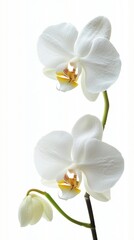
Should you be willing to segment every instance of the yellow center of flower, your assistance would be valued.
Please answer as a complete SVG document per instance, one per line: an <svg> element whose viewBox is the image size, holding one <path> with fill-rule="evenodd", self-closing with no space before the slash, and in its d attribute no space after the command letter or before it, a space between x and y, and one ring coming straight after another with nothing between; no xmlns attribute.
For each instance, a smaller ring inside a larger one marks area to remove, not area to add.
<svg viewBox="0 0 134 240"><path fill-rule="evenodd" d="M61 84L71 84L73 88L74 87L78 86L77 79L78 81L78 78L77 69L73 66L69 65L67 69L66 67L62 72L58 72L57 71L56 76L58 80Z"/></svg>
<svg viewBox="0 0 134 240"><path fill-rule="evenodd" d="M64 189L69 190L74 190L78 192L80 192L79 185L80 187L80 182L78 176L74 170L70 169L64 174L64 178L62 180L58 181L58 184L61 190L66 190Z"/></svg>

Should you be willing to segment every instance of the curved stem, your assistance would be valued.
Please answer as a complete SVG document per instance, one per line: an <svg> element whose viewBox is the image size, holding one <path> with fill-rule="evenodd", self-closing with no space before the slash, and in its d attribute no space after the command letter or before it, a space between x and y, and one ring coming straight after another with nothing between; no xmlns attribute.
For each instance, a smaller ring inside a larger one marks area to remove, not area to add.
<svg viewBox="0 0 134 240"><path fill-rule="evenodd" d="M97 234L96 230L94 217L91 203L89 194L87 193L85 193L85 197L84 195L87 206L88 211L91 224L92 228L91 229L93 240L97 240L98 238L97 239Z"/></svg>
<svg viewBox="0 0 134 240"><path fill-rule="evenodd" d="M103 92L104 102L104 111L102 120L103 130L105 127L108 115L109 107L109 101L107 91L105 91Z"/></svg>
<svg viewBox="0 0 134 240"><path fill-rule="evenodd" d="M36 189L30 189L27 193L27 197L30 193L31 192L36 192L46 197L51 203L60 213L61 214L67 219L72 222L78 225L83 226L87 228L91 228L91 224L78 221L72 218L64 212L54 200L47 192L44 192L40 190Z"/></svg>

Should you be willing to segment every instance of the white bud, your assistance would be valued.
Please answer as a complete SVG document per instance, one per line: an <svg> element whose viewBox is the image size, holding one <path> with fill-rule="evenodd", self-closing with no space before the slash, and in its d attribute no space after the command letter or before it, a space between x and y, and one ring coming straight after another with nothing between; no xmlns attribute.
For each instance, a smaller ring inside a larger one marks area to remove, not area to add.
<svg viewBox="0 0 134 240"><path fill-rule="evenodd" d="M30 224L31 225L35 224L42 218L40 217L44 217L47 219L45 220L51 221L53 216L53 214L51 206L42 198L36 195L31 194L27 196L26 196L22 202L19 208L18 216L20 223L20 224L22 227L26 226Z"/></svg>

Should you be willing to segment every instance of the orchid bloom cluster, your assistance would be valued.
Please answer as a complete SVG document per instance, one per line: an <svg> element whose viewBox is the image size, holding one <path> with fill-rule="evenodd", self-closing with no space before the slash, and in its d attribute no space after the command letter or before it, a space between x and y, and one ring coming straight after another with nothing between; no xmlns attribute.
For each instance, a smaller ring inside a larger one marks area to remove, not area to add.
<svg viewBox="0 0 134 240"><path fill-rule="evenodd" d="M112 146L102 141L104 127L104 123L100 121L97 117L87 114L79 119L73 127L71 133L59 130L50 132L39 140L35 148L34 156L35 166L42 179L42 183L47 186L53 185L57 187L59 198L65 200L70 199L76 196L81 192L82 183L83 181L86 193L96 199L102 201L106 201L110 200L110 191L122 175L124 167L124 161L120 152ZM48 78L57 80L57 89L64 92L71 90L79 85L80 81L84 95L90 100L95 101L100 93L106 91L116 80L119 75L121 67L121 62L118 52L109 40L111 33L111 26L109 20L104 17L97 17L87 24L79 35L76 29L72 24L64 23L48 27L39 38L38 45L38 49L39 57L44 66L44 73ZM36 224L43 216L50 222L53 216L51 206L42 198L38 195L32 194L30 190L24 199L19 209L19 219L21 226L25 226L29 224ZM88 224L79 222L71 218L66 214L63 211L47 193L35 189L36 193L43 194L60 213L69 220L80 225L87 227L92 227ZM106 121L108 110L105 110L105 120Z"/></svg>

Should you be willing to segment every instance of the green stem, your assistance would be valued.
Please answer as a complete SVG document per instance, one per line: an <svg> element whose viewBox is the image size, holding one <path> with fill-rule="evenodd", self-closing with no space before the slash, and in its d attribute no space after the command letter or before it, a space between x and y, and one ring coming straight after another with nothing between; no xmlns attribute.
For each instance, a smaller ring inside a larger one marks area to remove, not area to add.
<svg viewBox="0 0 134 240"><path fill-rule="evenodd" d="M87 228L91 228L91 224L78 221L72 218L64 212L54 200L47 192L44 192L40 190L36 189L30 189L27 193L27 197L30 193L31 192L36 192L46 197L57 210L58 211L67 219L72 222L78 225L83 226Z"/></svg>
<svg viewBox="0 0 134 240"><path fill-rule="evenodd" d="M102 120L103 130L105 127L108 115L109 107L109 101L107 93L107 91L105 91L103 92L104 102L104 111Z"/></svg>

